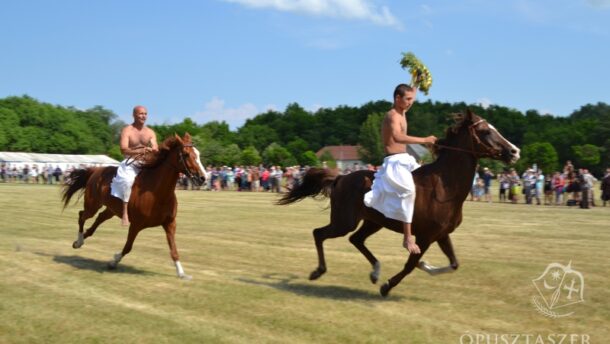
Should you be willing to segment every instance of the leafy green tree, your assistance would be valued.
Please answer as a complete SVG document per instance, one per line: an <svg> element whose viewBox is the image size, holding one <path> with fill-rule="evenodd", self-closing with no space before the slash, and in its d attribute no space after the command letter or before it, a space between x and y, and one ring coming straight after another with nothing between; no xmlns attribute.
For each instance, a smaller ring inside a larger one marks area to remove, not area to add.
<svg viewBox="0 0 610 344"><path fill-rule="evenodd" d="M235 133L231 132L228 124L224 121L220 122L216 121L211 121L201 126L200 130L201 130L202 135L208 136L213 139L224 144L228 144L235 143Z"/></svg>
<svg viewBox="0 0 610 344"><path fill-rule="evenodd" d="M254 147L253 146L249 146L242 150L241 159L241 163L246 166L254 166L260 164L262 160L258 150Z"/></svg>
<svg viewBox="0 0 610 344"><path fill-rule="evenodd" d="M205 165L209 165L220 166L224 164L223 157L223 153L224 149L221 143L215 140L208 140L201 146L199 146L201 162Z"/></svg>
<svg viewBox="0 0 610 344"><path fill-rule="evenodd" d="M576 145L572 146L572 148L577 166L577 167L590 168L597 165L600 161L600 147L595 146L591 144L586 144L582 145Z"/></svg>
<svg viewBox="0 0 610 344"><path fill-rule="evenodd" d="M301 157L303 153L309 150L309 146L307 142L303 139L299 137L296 137L295 139L290 142L286 145L286 149L295 157ZM299 158L299 163L303 164L303 163Z"/></svg>
<svg viewBox="0 0 610 344"><path fill-rule="evenodd" d="M384 150L381 138L381 127L385 114L380 112L378 113L374 113L368 116L367 120L363 123L360 129L360 134L359 141L362 148L358 151L363 162L372 164L377 166L383 162L384 156Z"/></svg>
<svg viewBox="0 0 610 344"><path fill-rule="evenodd" d="M315 153L313 151L309 150L302 153L299 162L301 166L320 166L320 162L317 157Z"/></svg>
<svg viewBox="0 0 610 344"><path fill-rule="evenodd" d="M524 146L522 150L522 157L517 166L523 169L534 164L545 173L549 173L557 170L559 166L557 153L552 145L547 142L536 142Z"/></svg>
<svg viewBox="0 0 610 344"><path fill-rule="evenodd" d="M124 158L122 153L118 144L115 144L110 147L107 153L109 157L110 157L118 161L122 161Z"/></svg>
<svg viewBox="0 0 610 344"><path fill-rule="evenodd" d="M242 147L247 147L251 146L256 148L259 152L273 142L277 142L279 139L276 130L270 127L263 125L254 124L241 127L238 131L238 136L237 143Z"/></svg>
<svg viewBox="0 0 610 344"><path fill-rule="evenodd" d="M276 143L271 143L263 152L262 156L263 158L263 163L267 165L278 165L286 167L287 166L292 166L297 164L296 160L289 151L285 148Z"/></svg>
<svg viewBox="0 0 610 344"><path fill-rule="evenodd" d="M241 162L242 152L241 150L237 144L231 144L223 148L222 155L223 166L224 165L228 166L232 166L239 165Z"/></svg>

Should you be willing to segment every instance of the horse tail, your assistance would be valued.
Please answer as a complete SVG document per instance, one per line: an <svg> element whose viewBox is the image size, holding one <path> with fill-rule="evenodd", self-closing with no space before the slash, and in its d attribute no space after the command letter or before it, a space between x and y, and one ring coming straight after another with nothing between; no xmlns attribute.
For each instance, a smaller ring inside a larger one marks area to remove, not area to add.
<svg viewBox="0 0 610 344"><path fill-rule="evenodd" d="M307 197L314 197L321 195L324 197L329 197L336 183L341 176L339 176L327 169L319 168L310 168L306 173L301 184L293 188L280 199L276 204L281 205L287 205L301 200Z"/></svg>
<svg viewBox="0 0 610 344"><path fill-rule="evenodd" d="M81 194L83 192L87 184L87 183L93 172L93 169L90 168L86 169L76 169L71 172L65 181L63 186L62 195L62 200L64 204L63 208L65 209L74 194L81 190Z"/></svg>

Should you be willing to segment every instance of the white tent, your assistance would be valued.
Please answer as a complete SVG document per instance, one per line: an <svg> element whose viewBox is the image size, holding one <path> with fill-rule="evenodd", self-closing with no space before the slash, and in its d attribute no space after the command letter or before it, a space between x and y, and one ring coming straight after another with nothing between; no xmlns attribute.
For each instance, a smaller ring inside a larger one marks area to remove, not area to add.
<svg viewBox="0 0 610 344"><path fill-rule="evenodd" d="M77 168L85 166L116 166L120 162L105 155L83 155L61 154L30 153L26 152L0 152L0 163L11 167L22 168L26 165L30 167L36 165L40 168L51 164L54 167L58 166L64 171L69 168Z"/></svg>

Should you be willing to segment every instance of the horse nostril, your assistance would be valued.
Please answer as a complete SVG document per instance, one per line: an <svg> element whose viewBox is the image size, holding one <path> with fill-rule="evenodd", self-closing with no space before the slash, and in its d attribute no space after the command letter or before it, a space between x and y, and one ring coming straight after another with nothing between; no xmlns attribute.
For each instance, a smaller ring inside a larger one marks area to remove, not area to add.
<svg viewBox="0 0 610 344"><path fill-rule="evenodd" d="M511 152L513 154L517 154L517 150L515 149L511 149L510 153Z"/></svg>

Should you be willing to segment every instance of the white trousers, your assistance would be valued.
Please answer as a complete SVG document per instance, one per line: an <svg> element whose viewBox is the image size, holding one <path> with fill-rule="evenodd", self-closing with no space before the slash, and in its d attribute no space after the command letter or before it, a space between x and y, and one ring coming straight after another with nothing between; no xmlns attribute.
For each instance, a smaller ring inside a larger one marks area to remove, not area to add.
<svg viewBox="0 0 610 344"><path fill-rule="evenodd" d="M116 176L113 178L111 186L111 195L115 197L119 198L123 200L123 202L128 202L131 194L132 188L134 182L136 177L140 170L138 167L138 162L131 159L126 159L120 162L118 167Z"/></svg>
<svg viewBox="0 0 610 344"><path fill-rule="evenodd" d="M411 172L420 166L412 156L407 153L402 153L389 156L385 158L381 169L376 172L371 191L367 192L364 197L364 202L366 206L374 208L389 218L401 221L407 223L411 223L414 209L415 195L416 190Z"/></svg>

